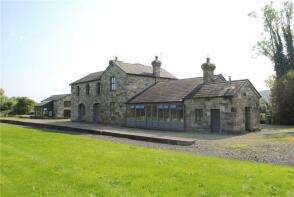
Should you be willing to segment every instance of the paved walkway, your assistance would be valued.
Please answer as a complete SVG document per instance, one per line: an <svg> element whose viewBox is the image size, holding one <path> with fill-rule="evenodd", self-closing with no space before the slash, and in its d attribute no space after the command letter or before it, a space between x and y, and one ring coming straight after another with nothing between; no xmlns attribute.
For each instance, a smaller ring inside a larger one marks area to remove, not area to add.
<svg viewBox="0 0 294 197"><path fill-rule="evenodd" d="M197 139L194 132L193 134L192 132L174 131L175 132L169 131L147 130L134 128L130 128L114 126L104 125L91 123L77 122L72 122L69 120L59 120L37 119L32 119L10 118L5 119L0 119L1 122L31 126L35 126L44 128L63 129L75 131L84 131L87 133L92 133L102 135L112 136L119 137L123 137L132 139L148 141L180 145L190 145L194 143Z"/></svg>

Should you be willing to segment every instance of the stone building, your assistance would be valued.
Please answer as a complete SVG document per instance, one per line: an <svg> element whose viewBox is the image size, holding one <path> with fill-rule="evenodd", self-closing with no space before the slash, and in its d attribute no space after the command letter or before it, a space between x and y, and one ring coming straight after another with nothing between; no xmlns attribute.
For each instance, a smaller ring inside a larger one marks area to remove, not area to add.
<svg viewBox="0 0 294 197"><path fill-rule="evenodd" d="M59 95L53 95L46 99L41 101L41 103L36 104L35 109L35 116L39 118L70 118L71 114L71 94L63 94Z"/></svg>
<svg viewBox="0 0 294 197"><path fill-rule="evenodd" d="M140 64L135 64L125 63L116 59L109 62L109 66L103 71L92 73L70 84L71 85L72 105L72 114L71 119L74 121L82 121L104 123L111 124L126 125L126 103L130 98L144 90L155 83L163 81L176 80L176 77L160 67L161 64L157 57L152 63L153 67Z"/></svg>
<svg viewBox="0 0 294 197"><path fill-rule="evenodd" d="M161 67L161 62L157 58L151 63L152 67L139 64L130 64L115 60L110 61L109 65L105 71L90 74L83 78L76 81L71 84L72 99L72 114L71 119L74 121L84 121L117 124L124 126L144 128L171 130L225 133L242 133L259 129L259 102L260 95L248 79L242 80L228 81L221 75L214 75L215 65L210 62L209 58L201 67L203 71L203 77L199 77L187 79L177 79Z"/></svg>

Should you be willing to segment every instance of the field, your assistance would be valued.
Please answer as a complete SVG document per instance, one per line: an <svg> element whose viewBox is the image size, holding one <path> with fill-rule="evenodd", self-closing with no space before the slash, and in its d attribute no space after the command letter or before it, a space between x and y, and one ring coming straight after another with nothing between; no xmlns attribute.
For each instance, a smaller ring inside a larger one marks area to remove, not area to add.
<svg viewBox="0 0 294 197"><path fill-rule="evenodd" d="M294 168L290 167L233 160L223 159L186 153L154 149L118 143L86 136L47 132L35 129L1 124L1 131L1 196L133 196L294 196ZM242 149L247 147L239 145L230 148Z"/></svg>

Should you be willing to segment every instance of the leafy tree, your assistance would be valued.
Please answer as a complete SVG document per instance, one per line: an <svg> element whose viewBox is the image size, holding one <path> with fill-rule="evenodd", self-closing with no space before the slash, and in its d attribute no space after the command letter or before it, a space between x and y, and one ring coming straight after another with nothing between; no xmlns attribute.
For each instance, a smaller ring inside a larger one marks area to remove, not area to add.
<svg viewBox="0 0 294 197"><path fill-rule="evenodd" d="M292 23L294 14L293 2L289 1L283 2L283 7L281 10L277 10L272 3L264 6L262 10L263 14L262 18L264 22L264 32L262 35L263 37L257 44L254 48L258 53L259 55L263 55L270 58L270 59L274 64L275 71L278 78L286 74L291 70L294 69L294 49L293 38L294 36ZM256 18L258 17L256 13L254 11L248 15Z"/></svg>
<svg viewBox="0 0 294 197"><path fill-rule="evenodd" d="M13 111L15 114L22 115L32 113L34 110L35 105L35 101L32 101L34 100L27 98L29 97L19 97L15 100L17 100L17 102L14 106Z"/></svg>
<svg viewBox="0 0 294 197"><path fill-rule="evenodd" d="M275 123L284 124L294 124L294 74L294 70L292 70L282 77L278 78L273 81L272 82L271 92L272 94L271 98L273 114L274 121Z"/></svg>
<svg viewBox="0 0 294 197"><path fill-rule="evenodd" d="M294 124L294 53L294 46L293 42L294 32L294 28L292 23L294 18L294 6L292 1L285 1L280 10L276 9L272 3L264 6L262 10L263 14L262 18L264 22L264 31L262 40L259 41L255 47L259 55L263 55L270 58L274 65L276 75L270 78L267 82L271 90L271 103L274 122L280 124ZM257 17L256 12L248 14L253 17Z"/></svg>
<svg viewBox="0 0 294 197"><path fill-rule="evenodd" d="M263 113L268 114L270 111L270 105L267 99L263 98L261 98L259 102L260 113Z"/></svg>

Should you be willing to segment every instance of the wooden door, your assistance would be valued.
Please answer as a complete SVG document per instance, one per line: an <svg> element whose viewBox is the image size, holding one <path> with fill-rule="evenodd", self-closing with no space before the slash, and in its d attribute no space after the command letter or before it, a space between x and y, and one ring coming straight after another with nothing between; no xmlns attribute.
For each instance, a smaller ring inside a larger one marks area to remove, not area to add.
<svg viewBox="0 0 294 197"><path fill-rule="evenodd" d="M211 132L215 133L219 133L220 131L220 110L218 109L211 109Z"/></svg>
<svg viewBox="0 0 294 197"><path fill-rule="evenodd" d="M250 131L251 129L251 111L250 107L245 107L245 129L246 131Z"/></svg>

